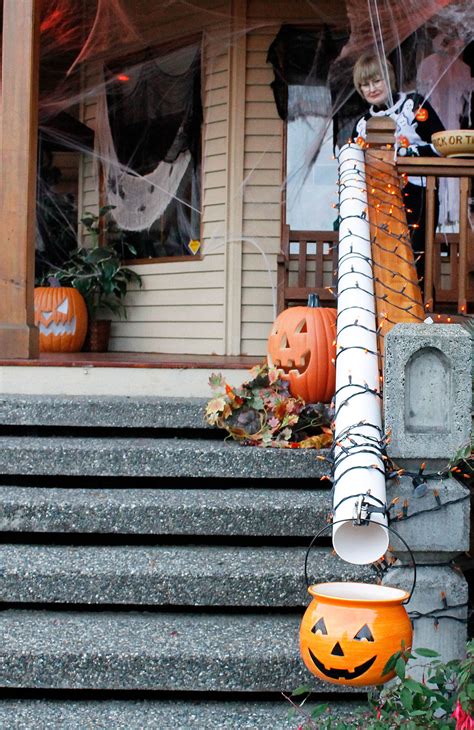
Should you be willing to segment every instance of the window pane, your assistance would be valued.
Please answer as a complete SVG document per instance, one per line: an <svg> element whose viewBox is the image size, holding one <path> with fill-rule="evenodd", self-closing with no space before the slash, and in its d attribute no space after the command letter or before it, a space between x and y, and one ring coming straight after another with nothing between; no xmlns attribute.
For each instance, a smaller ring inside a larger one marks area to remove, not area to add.
<svg viewBox="0 0 474 730"><path fill-rule="evenodd" d="M292 85L288 91L287 154L287 186L286 221L292 230L332 230L337 217L337 211L333 206L337 201L337 162L332 158L333 130L330 111L331 105L329 90L323 86L313 86L309 87ZM311 166L309 163L316 147L320 147L316 160Z"/></svg>

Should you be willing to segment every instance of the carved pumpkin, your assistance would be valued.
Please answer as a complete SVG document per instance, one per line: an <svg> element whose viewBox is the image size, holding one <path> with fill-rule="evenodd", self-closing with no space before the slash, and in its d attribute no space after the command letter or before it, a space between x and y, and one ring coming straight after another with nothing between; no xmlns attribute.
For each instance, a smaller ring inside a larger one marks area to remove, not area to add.
<svg viewBox="0 0 474 730"><path fill-rule="evenodd" d="M77 352L81 350L86 335L88 319L87 307L81 294L75 289L71 287L37 287L34 293L35 324L39 329L39 344L41 352Z"/></svg>
<svg viewBox="0 0 474 730"><path fill-rule="evenodd" d="M410 650L412 641L412 628L410 620L402 603L410 596L400 589L377 585L354 583L326 583L312 586L308 589L313 598L303 617L300 629L300 647L303 661L311 673L330 683L354 686L379 685L393 678L395 671L391 671L384 675L383 671L389 658L403 647Z"/></svg>
<svg viewBox="0 0 474 730"><path fill-rule="evenodd" d="M335 363L336 309L320 308L317 296L313 294L308 297L308 307L297 306L285 310L277 317L268 340L268 364L283 370L293 396L300 396L307 403L330 402L335 392Z"/></svg>

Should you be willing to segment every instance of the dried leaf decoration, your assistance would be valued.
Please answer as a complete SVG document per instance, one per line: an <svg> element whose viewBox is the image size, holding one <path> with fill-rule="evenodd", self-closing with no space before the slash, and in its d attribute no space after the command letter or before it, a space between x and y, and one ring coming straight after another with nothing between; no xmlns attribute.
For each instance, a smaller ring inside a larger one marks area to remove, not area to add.
<svg viewBox="0 0 474 730"><path fill-rule="evenodd" d="M233 387L227 383L221 374L212 374L208 382L214 395L206 406L205 419L210 424L226 430L233 439L244 445L252 445L264 447L297 448L310 448L321 449L330 446L332 442L332 434L329 425L334 417L331 407L324 404L307 404L300 398L290 396L287 381L282 379L282 371L276 368L271 368L266 363L251 368L250 379L239 387Z"/></svg>

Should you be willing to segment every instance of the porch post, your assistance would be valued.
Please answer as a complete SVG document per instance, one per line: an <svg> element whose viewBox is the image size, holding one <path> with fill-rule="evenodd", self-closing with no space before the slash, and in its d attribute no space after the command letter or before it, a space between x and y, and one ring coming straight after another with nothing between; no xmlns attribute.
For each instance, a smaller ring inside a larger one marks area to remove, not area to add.
<svg viewBox="0 0 474 730"><path fill-rule="evenodd" d="M241 351L242 265L243 251L243 187L244 165L245 109L246 70L246 53L247 43L245 27L247 8L247 0L230 0L230 16L231 40L229 44L229 86L228 109L227 146L226 244L225 255L225 302L224 317L225 355L239 355Z"/></svg>
<svg viewBox="0 0 474 730"><path fill-rule="evenodd" d="M38 332L34 325L33 299L37 152L38 114L39 46L39 0L3 0L2 109L0 127L0 242L1 246L0 267L0 359L31 358L38 356Z"/></svg>

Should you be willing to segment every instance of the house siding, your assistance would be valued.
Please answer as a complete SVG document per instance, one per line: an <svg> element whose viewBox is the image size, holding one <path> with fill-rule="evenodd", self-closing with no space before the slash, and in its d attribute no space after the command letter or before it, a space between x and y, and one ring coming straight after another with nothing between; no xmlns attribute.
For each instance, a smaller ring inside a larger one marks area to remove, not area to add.
<svg viewBox="0 0 474 730"><path fill-rule="evenodd" d="M143 285L140 290L131 289L126 299L127 319L113 321L110 349L114 351L145 352L163 352L175 354L224 354L224 338L223 334L225 206L227 155L228 79L228 60L227 43L217 44L215 35L216 13L224 20L228 15L227 3L206 2L195 12L185 12L177 7L154 8L147 14L148 40L152 43L161 43L188 34L203 33L203 86L202 90L204 121L202 134L204 154L202 174L203 187L202 196L203 210L201 224L204 258L177 262L164 262L131 266L142 277ZM80 209L97 210L98 204L96 167L91 160L83 160ZM83 103L82 120L94 128L96 121L96 101L92 97ZM88 68L86 83L91 84L100 79L97 69Z"/></svg>
<svg viewBox="0 0 474 730"><path fill-rule="evenodd" d="M202 260L157 263L134 267L143 277L143 290L128 295L128 320L113 323L111 346L112 350L175 353L265 355L267 338L275 314L277 255L280 249L284 124L278 116L271 88L273 70L266 60L268 49L283 22L314 22L314 16L303 17L301 4L276 3L272 8L272 23L268 23L268 2L264 0L235 0L219 3L208 0L189 16L177 6L153 7L147 15L149 41L156 43L189 33L203 31L203 123ZM82 168L82 209L97 205L97 183L93 164L87 161ZM241 57L235 55L237 35L230 16L236 8L244 15L247 31ZM92 98L83 106L83 120L92 126L95 121L95 107ZM242 113L242 122L235 122L235 115ZM236 228L240 243L234 242Z"/></svg>
<svg viewBox="0 0 474 730"><path fill-rule="evenodd" d="M243 227L242 326L241 352L249 355L264 356L266 352L266 343L274 316L274 304L276 300L276 258L280 248L281 216L283 122L279 119L270 85L273 79L272 67L265 62L268 48L278 31L279 24L269 27L263 20L261 4L253 2L249 4L249 25L264 28L250 32L247 44L247 60L246 115L244 146L245 151Z"/></svg>

